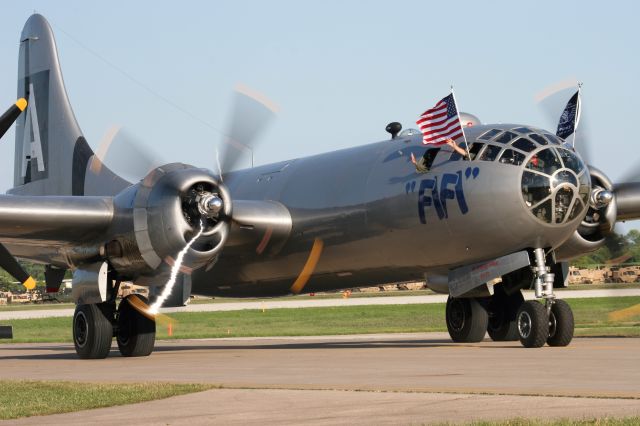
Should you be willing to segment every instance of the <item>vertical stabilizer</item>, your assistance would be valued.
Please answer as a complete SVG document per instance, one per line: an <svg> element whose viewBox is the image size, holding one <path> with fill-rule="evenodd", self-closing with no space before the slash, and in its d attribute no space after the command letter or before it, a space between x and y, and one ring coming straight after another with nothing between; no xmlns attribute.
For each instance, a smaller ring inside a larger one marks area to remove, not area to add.
<svg viewBox="0 0 640 426"><path fill-rule="evenodd" d="M127 183L116 176L107 169L102 167L101 176L88 176L88 166L94 154L83 136L68 99L64 84L55 41L51 27L44 17L35 13L27 20L20 37L18 80L18 97L23 97L28 100L27 109L16 123L16 133L14 171L14 188L8 192L15 194L44 195L109 195L124 187ZM96 193L100 185L94 185L99 180L106 184Z"/></svg>

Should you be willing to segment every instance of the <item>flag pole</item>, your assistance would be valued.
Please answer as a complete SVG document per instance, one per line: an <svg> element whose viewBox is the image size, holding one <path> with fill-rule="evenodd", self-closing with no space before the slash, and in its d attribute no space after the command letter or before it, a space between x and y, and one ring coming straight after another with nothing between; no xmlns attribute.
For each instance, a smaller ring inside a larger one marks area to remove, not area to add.
<svg viewBox="0 0 640 426"><path fill-rule="evenodd" d="M573 137L573 141L572 146L575 150L575 144L577 129L579 121L580 115L581 93L582 82L578 82L578 94L576 102L576 108L575 119Z"/></svg>
<svg viewBox="0 0 640 426"><path fill-rule="evenodd" d="M457 114L459 123L460 126L462 131L468 158L470 162L471 160L470 153L468 143L466 139L466 135L464 131L464 127L461 120L457 102L455 96L454 92L453 85L451 85L450 88Z"/></svg>

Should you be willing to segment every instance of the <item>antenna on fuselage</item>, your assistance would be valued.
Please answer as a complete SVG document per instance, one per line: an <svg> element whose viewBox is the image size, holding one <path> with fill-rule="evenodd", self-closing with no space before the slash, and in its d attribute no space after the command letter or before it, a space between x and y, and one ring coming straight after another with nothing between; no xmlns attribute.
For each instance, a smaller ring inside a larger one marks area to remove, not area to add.
<svg viewBox="0 0 640 426"><path fill-rule="evenodd" d="M391 134L391 139L395 139L402 129L402 127L401 123L397 122L391 122L386 126L385 130L389 133Z"/></svg>

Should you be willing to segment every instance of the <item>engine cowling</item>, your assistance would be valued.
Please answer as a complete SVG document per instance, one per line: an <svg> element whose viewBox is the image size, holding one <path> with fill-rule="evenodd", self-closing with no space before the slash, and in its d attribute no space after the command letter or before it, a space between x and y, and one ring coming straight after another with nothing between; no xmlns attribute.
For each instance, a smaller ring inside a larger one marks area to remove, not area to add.
<svg viewBox="0 0 640 426"><path fill-rule="evenodd" d="M214 261L228 238L232 208L231 198L226 188L211 172L180 163L172 163L153 170L142 180L115 197L116 219L112 231L115 236L104 248L103 255L111 264L121 278L134 279L144 275L157 277L167 265L171 265L178 252L183 249L189 240L203 227L203 233L190 248L185 256L183 264L186 268L196 269Z"/></svg>
<svg viewBox="0 0 640 426"><path fill-rule="evenodd" d="M613 194L614 186L610 179L601 171L593 166L588 166L589 170L592 188L589 201L589 207L586 215L577 229L568 240L555 250L557 259L560 260L567 260L596 250L604 245L606 236L613 232L614 226L617 219L617 205L615 197L611 198L610 194Z"/></svg>

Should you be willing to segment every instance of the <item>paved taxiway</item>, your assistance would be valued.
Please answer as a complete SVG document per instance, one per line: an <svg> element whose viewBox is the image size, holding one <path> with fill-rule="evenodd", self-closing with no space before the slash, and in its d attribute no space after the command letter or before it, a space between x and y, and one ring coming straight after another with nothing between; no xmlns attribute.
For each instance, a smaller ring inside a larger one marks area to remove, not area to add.
<svg viewBox="0 0 640 426"><path fill-rule="evenodd" d="M221 302L197 304L193 304L183 307L162 309L162 313L189 312L205 312L228 311L255 309L297 308L376 305L417 304L445 303L448 296L441 294L428 295L367 297L341 298L331 298L327 299L317 298L282 300L284 299L238 302ZM640 296L640 288L632 288L628 289L576 290L563 290L557 292L558 297L563 299L578 298L617 297ZM61 317L73 317L74 308L68 309L36 309L0 312L0 321L19 319ZM536 299L532 291L524 291L525 299L530 300Z"/></svg>
<svg viewBox="0 0 640 426"><path fill-rule="evenodd" d="M523 349L518 342L499 343L487 341L476 344L454 345L444 333L278 338L239 338L158 342L156 351L148 358L124 359L114 350L106 360L78 361L71 344L0 344L0 362L3 378L124 382L158 381L215 383L225 388L148 403L21 420L24 424L77 424L95 422L111 424L134 423L138 424L279 423L335 424L340 423L397 424L523 417L556 418L563 417L640 416L640 338L578 338L567 348Z"/></svg>

